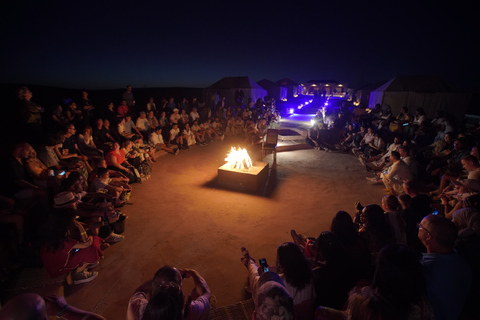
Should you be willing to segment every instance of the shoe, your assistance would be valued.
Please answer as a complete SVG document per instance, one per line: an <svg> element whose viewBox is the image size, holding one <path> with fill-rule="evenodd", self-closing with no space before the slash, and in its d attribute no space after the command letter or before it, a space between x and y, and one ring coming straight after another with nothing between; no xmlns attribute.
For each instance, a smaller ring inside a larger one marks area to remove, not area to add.
<svg viewBox="0 0 480 320"><path fill-rule="evenodd" d="M379 183L379 182L376 178L366 177L367 180L375 184Z"/></svg>
<svg viewBox="0 0 480 320"><path fill-rule="evenodd" d="M178 155L180 150L178 147L176 150L175 148L174 155Z"/></svg>
<svg viewBox="0 0 480 320"><path fill-rule="evenodd" d="M88 264L87 269L88 271L89 269L89 271L93 269L99 265L99 261L96 261L98 262Z"/></svg>
<svg viewBox="0 0 480 320"><path fill-rule="evenodd" d="M109 248L111 246L109 245L111 244L104 242L100 244L100 249L103 251Z"/></svg>
<svg viewBox="0 0 480 320"><path fill-rule="evenodd" d="M74 273L72 276L74 285L75 284L80 284L89 282L93 280L98 276L98 272L97 271L91 272L86 270L88 269L83 270L85 271Z"/></svg>
<svg viewBox="0 0 480 320"><path fill-rule="evenodd" d="M365 166L365 163L366 165L365 159L360 156L359 155L358 159L363 166Z"/></svg>
<svg viewBox="0 0 480 320"><path fill-rule="evenodd" d="M103 240L108 243L113 244L117 243L121 241L125 238L125 236L117 234L116 234L112 232L108 237Z"/></svg>

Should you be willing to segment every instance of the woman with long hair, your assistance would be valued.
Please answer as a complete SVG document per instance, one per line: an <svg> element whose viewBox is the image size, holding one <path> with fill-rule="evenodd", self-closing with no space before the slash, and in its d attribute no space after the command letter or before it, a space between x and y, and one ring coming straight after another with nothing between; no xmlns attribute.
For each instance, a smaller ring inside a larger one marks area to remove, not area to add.
<svg viewBox="0 0 480 320"><path fill-rule="evenodd" d="M395 243L395 238L392 229L389 224L384 213L384 210L379 205L371 204L364 207L360 215L362 226L359 231L360 236L365 239L370 253L373 259L376 259L377 254L385 245Z"/></svg>
<svg viewBox="0 0 480 320"><path fill-rule="evenodd" d="M313 277L309 261L307 259L297 245L291 242L287 242L280 245L277 249L277 273L279 274L283 281L287 290L293 298L295 313L297 319L310 319L312 318L315 295L313 281Z"/></svg>
<svg viewBox="0 0 480 320"><path fill-rule="evenodd" d="M66 191L56 195L54 201L54 208L46 224L43 229L44 233L44 241L41 250L41 257L45 268L52 278L74 271L72 275L74 285L92 281L98 274L98 272L92 272L88 270L96 267L100 258L103 254L100 248L102 241L99 237L93 236L87 236L86 232L82 225L75 219L77 212L76 205L79 199L72 192Z"/></svg>
<svg viewBox="0 0 480 320"><path fill-rule="evenodd" d="M184 319L184 296L181 288L177 283L170 282L159 287L158 290L148 303L142 316L142 320L159 320L163 319L176 320L180 320Z"/></svg>

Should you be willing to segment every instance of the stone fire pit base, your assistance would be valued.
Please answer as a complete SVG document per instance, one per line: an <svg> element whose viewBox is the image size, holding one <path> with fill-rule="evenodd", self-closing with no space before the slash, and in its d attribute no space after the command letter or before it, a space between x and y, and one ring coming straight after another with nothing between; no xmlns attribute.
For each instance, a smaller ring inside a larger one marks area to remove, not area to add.
<svg viewBox="0 0 480 320"><path fill-rule="evenodd" d="M254 162L252 167L248 169L237 169L233 168L228 164L221 166L218 170L218 185L223 187L235 189L243 191L256 192L263 190L268 178L268 163L264 162Z"/></svg>

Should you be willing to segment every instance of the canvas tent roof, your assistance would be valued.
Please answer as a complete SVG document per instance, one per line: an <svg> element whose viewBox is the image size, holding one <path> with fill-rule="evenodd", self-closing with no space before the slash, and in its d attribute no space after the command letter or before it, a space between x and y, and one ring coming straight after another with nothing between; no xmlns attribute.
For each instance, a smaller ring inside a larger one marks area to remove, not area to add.
<svg viewBox="0 0 480 320"><path fill-rule="evenodd" d="M428 117L432 117L436 111L454 114L458 120L463 118L471 98L471 94L459 92L458 90L441 79L433 77L425 77L399 76L392 79L371 92L369 102L369 108L373 108L377 104L384 105L389 104L394 115L399 114L402 107L406 106L409 110L413 115L417 108L423 108Z"/></svg>
<svg viewBox="0 0 480 320"><path fill-rule="evenodd" d="M275 99L278 100L286 98L287 94L287 88L281 86L267 79L264 79L257 82L260 86L261 86L266 90L267 90L268 94Z"/></svg>
<svg viewBox="0 0 480 320"><path fill-rule="evenodd" d="M433 77L405 77L396 77L387 82L373 91L376 92L380 91L395 92L407 91L420 92L456 92L457 90L439 78Z"/></svg>
<svg viewBox="0 0 480 320"><path fill-rule="evenodd" d="M277 81L276 80L276 84L277 84L284 87L291 86L298 86L300 85L296 82L288 78L284 78Z"/></svg>
<svg viewBox="0 0 480 320"><path fill-rule="evenodd" d="M225 77L206 88L208 90L212 89L216 90L217 89L222 90L220 89L242 88L249 88L264 89L253 80L247 76L240 76L238 77Z"/></svg>
<svg viewBox="0 0 480 320"><path fill-rule="evenodd" d="M235 92L239 87L244 93L245 97L243 101L245 103L247 103L249 97L255 102L258 98L262 99L268 94L267 91L250 78L247 76L241 76L237 77L225 77L211 85L204 90L204 96L208 102L216 91L222 96L226 97L227 104L232 105L234 102Z"/></svg>

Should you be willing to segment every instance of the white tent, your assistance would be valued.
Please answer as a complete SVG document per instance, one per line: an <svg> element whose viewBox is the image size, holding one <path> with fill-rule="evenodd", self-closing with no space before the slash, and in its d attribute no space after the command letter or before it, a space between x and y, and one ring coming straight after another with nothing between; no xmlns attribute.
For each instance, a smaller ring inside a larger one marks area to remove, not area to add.
<svg viewBox="0 0 480 320"><path fill-rule="evenodd" d="M226 101L228 106L234 106L235 92L239 87L243 91L244 95L244 99L243 101L246 105L249 97L255 102L259 98L264 99L264 97L268 95L268 92L259 85L257 83L247 76L242 76L240 77L225 77L211 85L204 90L204 94L207 100L205 101L210 101L211 98L216 91L221 96L226 96Z"/></svg>
<svg viewBox="0 0 480 320"><path fill-rule="evenodd" d="M472 95L468 93L461 93L438 78L432 77L395 77L381 86L371 92L369 102L369 108L373 108L377 104L390 106L394 116L399 114L402 107L406 106L411 114L414 114L417 108L423 108L430 119L437 111L454 114L457 119L463 119L466 110Z"/></svg>
<svg viewBox="0 0 480 320"><path fill-rule="evenodd" d="M278 101L281 100L286 100L287 98L287 88L281 86L267 79L264 79L257 82L257 83L267 91L270 97L271 97Z"/></svg>

